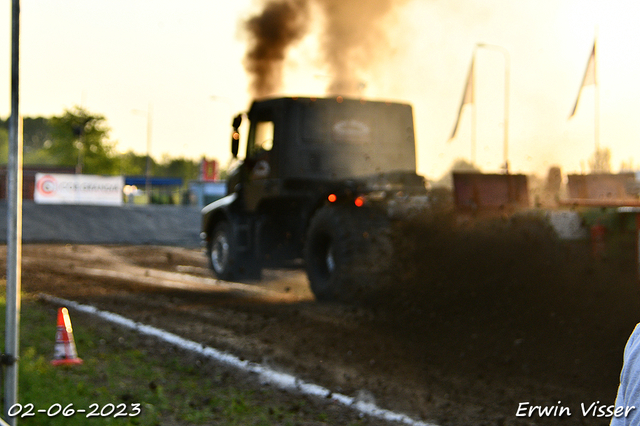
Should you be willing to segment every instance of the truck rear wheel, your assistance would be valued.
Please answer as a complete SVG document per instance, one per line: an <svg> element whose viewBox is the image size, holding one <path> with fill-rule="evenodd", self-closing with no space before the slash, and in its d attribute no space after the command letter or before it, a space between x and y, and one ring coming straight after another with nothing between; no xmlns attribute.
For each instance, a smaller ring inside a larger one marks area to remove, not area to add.
<svg viewBox="0 0 640 426"><path fill-rule="evenodd" d="M347 236L341 218L345 216L338 207L332 208L325 207L319 210L312 219L308 230L304 250L304 255L307 273L312 291L318 300L326 301L336 299L341 285L340 278L345 267L348 262Z"/></svg>
<svg viewBox="0 0 640 426"><path fill-rule="evenodd" d="M372 295L383 282L389 269L392 250L389 234L389 222L383 214L372 209L363 209L345 206L326 206L317 211L311 220L307 233L304 250L304 257L311 290L319 301L341 300L351 301Z"/></svg>

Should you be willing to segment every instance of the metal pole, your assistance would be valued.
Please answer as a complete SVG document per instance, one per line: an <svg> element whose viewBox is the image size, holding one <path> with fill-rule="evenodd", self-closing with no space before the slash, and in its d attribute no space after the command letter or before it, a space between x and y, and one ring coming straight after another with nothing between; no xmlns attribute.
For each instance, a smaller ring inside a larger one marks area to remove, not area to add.
<svg viewBox="0 0 640 426"><path fill-rule="evenodd" d="M147 194L148 200L148 204L151 204L151 166L151 149L152 115L152 105L153 104L149 103L147 113L147 156L146 161L145 184L145 191Z"/></svg>
<svg viewBox="0 0 640 426"><path fill-rule="evenodd" d="M146 137L146 155L145 178L145 192L147 196L147 203L151 205L151 162L152 128L152 105L150 101L146 113L147 120ZM141 115L145 113L145 111L135 109L131 111L134 114Z"/></svg>
<svg viewBox="0 0 640 426"><path fill-rule="evenodd" d="M11 77L11 113L9 121L9 148L7 189L8 197L7 232L7 270L6 303L5 355L3 360L6 365L4 389L4 415L9 424L13 426L17 425L17 419L8 417L8 410L17 402L18 386L19 326L20 321L21 263L22 217L22 125L19 114L19 40L20 0L12 0L12 54Z"/></svg>
<svg viewBox="0 0 640 426"><path fill-rule="evenodd" d="M502 50L505 55L505 90L504 113L504 159L505 173L508 174L509 172L508 149L509 145L509 114L510 104L509 106L510 98L510 55L506 50Z"/></svg>
<svg viewBox="0 0 640 426"><path fill-rule="evenodd" d="M596 33L596 38L594 42L594 83L595 87L594 100L594 131L595 151L596 167L600 167L600 98L599 85L598 81L597 44L597 30ZM597 171L603 171L602 169Z"/></svg>
<svg viewBox="0 0 640 426"><path fill-rule="evenodd" d="M510 76L510 56L508 51L503 47L496 45L482 43L478 43L476 47L492 49L499 51L504 55L505 67L505 84L504 97L505 95L504 104L504 146L503 148L504 164L505 173L509 173L508 151L509 125L509 120Z"/></svg>
<svg viewBox="0 0 640 426"><path fill-rule="evenodd" d="M477 111L475 101L471 106L472 110L471 121L471 125L472 129L471 134L471 164L476 168L476 150L477 128Z"/></svg>
<svg viewBox="0 0 640 426"><path fill-rule="evenodd" d="M78 159L75 171L76 174L82 174L83 163L83 159L84 143L83 136L84 130L81 130L81 132L76 143L78 147Z"/></svg>

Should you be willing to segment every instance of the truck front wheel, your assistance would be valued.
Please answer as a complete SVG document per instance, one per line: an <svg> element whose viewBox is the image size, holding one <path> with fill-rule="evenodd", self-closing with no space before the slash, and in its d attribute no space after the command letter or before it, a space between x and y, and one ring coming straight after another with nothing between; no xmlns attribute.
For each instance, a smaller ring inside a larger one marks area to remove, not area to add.
<svg viewBox="0 0 640 426"><path fill-rule="evenodd" d="M233 268L235 253L235 248L231 228L228 222L220 222L215 226L208 248L209 259L210 265L217 278L224 280L228 280L233 278Z"/></svg>

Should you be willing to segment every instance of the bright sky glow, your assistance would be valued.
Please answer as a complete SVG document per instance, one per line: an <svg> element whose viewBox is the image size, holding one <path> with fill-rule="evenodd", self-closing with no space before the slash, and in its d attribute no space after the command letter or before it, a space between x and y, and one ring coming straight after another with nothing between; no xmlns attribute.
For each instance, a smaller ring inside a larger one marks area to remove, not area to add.
<svg viewBox="0 0 640 426"><path fill-rule="evenodd" d="M640 4L622 0L598 1L592 0L412 0L388 18L388 41L394 53L369 71L363 96L406 101L414 105L420 172L433 180L442 176L456 158L470 159L470 108L464 108L458 136L449 143L476 42L498 45L509 51L511 60L509 159L512 172L545 174L549 166L560 165L565 173L587 171L588 160L594 150L594 86L584 88L576 115L570 118L597 30L598 36L598 77L600 84L600 146L611 149L614 172L623 161L640 167L640 81ZM257 8L250 0L222 1L113 0L106 2L79 0L21 0L21 113L25 116L52 116L78 104L106 117L112 129L111 137L120 151L146 152L146 117L132 110L146 111L150 102L153 108L152 155L159 160L163 155L228 159L231 117L249 105L248 80L241 61L247 47L238 28L241 21ZM485 172L499 172L503 159L504 58L497 50L479 49L476 57L477 163ZM316 54L317 40L312 34L291 51L286 65L284 94L322 96L326 82ZM0 39L0 55L8 59L0 70L0 99L0 117L9 116L10 30ZM10 1L0 12L0 24L10 29Z"/></svg>

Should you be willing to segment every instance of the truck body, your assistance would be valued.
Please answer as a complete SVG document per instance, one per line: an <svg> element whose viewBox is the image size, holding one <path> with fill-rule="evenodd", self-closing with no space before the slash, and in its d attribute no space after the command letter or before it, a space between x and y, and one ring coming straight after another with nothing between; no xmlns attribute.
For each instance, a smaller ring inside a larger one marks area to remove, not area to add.
<svg viewBox="0 0 640 426"><path fill-rule="evenodd" d="M221 279L258 279L262 268L304 264L314 293L318 299L332 299L345 294L346 287L353 287L354 273L379 233L393 220L409 209L423 205L426 200L425 180L416 171L413 113L410 104L368 101L339 98L280 98L255 101L246 115L249 122L245 157L229 172L227 196L205 207L202 212L202 235L212 270ZM243 118L239 114L233 124L232 152L235 158L238 153L238 129Z"/></svg>

